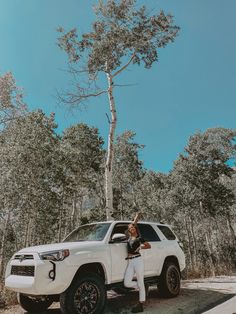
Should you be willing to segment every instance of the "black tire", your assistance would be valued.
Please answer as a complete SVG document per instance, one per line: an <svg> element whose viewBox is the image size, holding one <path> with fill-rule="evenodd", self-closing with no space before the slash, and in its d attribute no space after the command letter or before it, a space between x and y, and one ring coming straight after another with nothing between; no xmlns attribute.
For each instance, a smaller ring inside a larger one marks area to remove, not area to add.
<svg viewBox="0 0 236 314"><path fill-rule="evenodd" d="M30 296L19 293L18 292L17 298L19 303L23 309L30 313L31 312L37 313L38 312L40 313L48 309L49 306L53 303L53 299L49 296L45 296L39 297Z"/></svg>
<svg viewBox="0 0 236 314"><path fill-rule="evenodd" d="M162 272L160 278L158 282L158 290L160 295L167 298L170 298L178 296L180 292L180 280L181 276L180 274L179 267L174 263L172 262L168 262L164 264Z"/></svg>
<svg viewBox="0 0 236 314"><path fill-rule="evenodd" d="M66 291L61 294L60 298L60 302L61 310L63 314L99 314L103 312L106 303L107 295L105 286L104 281L101 277L96 274L92 273L87 273L76 277L72 282L70 286Z"/></svg>

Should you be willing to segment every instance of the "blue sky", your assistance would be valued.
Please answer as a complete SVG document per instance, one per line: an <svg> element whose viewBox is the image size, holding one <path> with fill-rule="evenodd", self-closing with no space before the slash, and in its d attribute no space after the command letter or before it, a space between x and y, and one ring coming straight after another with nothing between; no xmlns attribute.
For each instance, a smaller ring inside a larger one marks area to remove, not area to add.
<svg viewBox="0 0 236 314"><path fill-rule="evenodd" d="M163 9L166 13L170 12L174 15L176 24L182 28L175 42L159 52L159 62L155 64L151 70L146 70L141 67L131 67L120 77L119 81L133 86L117 90L115 95L118 113L118 122L117 135L128 129L136 132L136 142L146 145L140 157L144 162L145 167L156 171L167 172L172 168L173 162L183 150L190 135L199 130L204 131L208 128L217 127L235 128L236 72L236 40L235 36L236 24L235 14L236 8L236 0L148 0L144 3L151 9ZM69 87L70 79L66 73L66 55L56 46L57 36L56 28L62 26L68 30L77 26L81 32L87 32L93 18L92 5L97 1L85 0L0 0L0 38L1 42L0 59L0 72L12 71L19 86L23 87L25 91L25 99L30 109L41 108L47 113L55 112L60 132L71 124L83 122L98 127L102 136L106 139L108 132L108 124L105 113L109 111L107 98L92 99L82 111L71 112L64 106L58 105L55 97L56 89L60 90ZM141 4L145 1L136 1Z"/></svg>

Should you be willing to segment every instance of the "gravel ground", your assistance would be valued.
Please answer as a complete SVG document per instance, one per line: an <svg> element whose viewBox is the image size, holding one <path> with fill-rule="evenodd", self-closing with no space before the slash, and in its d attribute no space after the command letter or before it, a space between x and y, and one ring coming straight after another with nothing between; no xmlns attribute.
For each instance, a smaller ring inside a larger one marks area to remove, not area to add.
<svg viewBox="0 0 236 314"><path fill-rule="evenodd" d="M191 280L183 281L180 295L176 298L170 299L164 299L159 297L155 288L156 287L151 287L150 292L145 307L145 313L172 314L234 314L232 310L235 306L234 312L236 313L236 289L236 276L228 277L224 276L222 277L210 278L199 280ZM130 313L130 309L137 301L138 297L138 293L134 291L124 295L119 295L110 290L108 293L108 302L104 314L126 314ZM12 306L5 309L0 309L0 314L27 314L20 306ZM50 314L60 314L59 304L57 302L45 313ZM219 312L213 312L213 308L218 309L221 303Z"/></svg>

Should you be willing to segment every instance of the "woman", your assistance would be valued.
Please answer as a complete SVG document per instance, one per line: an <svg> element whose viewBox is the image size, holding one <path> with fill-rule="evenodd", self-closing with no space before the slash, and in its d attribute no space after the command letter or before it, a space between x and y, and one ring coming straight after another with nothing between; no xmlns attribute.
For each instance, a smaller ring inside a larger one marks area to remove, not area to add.
<svg viewBox="0 0 236 314"><path fill-rule="evenodd" d="M143 312L143 304L146 300L146 296L144 282L144 266L142 257L140 253L140 249L148 249L152 246L147 242L141 237L140 237L138 229L136 225L141 216L141 213L137 213L135 217L133 222L128 225L128 230L129 236L127 246L128 251L128 255L126 259L128 260L128 264L126 270L124 278L124 286L131 288L139 288L139 303L132 309L131 313L136 313ZM137 281L133 281L134 274L136 274Z"/></svg>

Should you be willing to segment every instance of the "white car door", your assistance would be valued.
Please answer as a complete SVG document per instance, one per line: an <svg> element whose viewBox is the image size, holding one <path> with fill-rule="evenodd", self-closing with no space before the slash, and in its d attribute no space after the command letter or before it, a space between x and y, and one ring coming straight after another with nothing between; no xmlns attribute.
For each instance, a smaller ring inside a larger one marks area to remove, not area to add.
<svg viewBox="0 0 236 314"><path fill-rule="evenodd" d="M159 266L160 265L162 260L163 260L163 248L164 250L163 244L158 235L151 225L143 223L139 223L138 226L140 234L146 241L150 243L151 247L152 248L148 249L141 250L141 253L143 257L144 261L144 273L145 277L152 276L156 276L158 272Z"/></svg>
<svg viewBox="0 0 236 314"><path fill-rule="evenodd" d="M126 242L118 243L110 241L109 244L111 256L111 268L112 266L111 273L111 278L112 282L120 282L124 280L124 276L127 265L127 259L126 261L127 253L127 244ZM127 231L128 225L129 224L122 223L117 223L114 227L114 228L111 234L111 238L116 233L123 233L123 235L126 229Z"/></svg>

